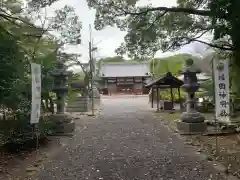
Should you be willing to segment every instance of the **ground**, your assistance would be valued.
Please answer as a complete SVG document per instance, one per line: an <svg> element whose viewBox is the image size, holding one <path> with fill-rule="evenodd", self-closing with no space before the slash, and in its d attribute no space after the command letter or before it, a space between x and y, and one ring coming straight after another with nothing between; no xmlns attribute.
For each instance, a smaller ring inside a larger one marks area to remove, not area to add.
<svg viewBox="0 0 240 180"><path fill-rule="evenodd" d="M162 180L202 180L217 179L222 180L227 178L216 170L211 163L197 154L191 147L187 145L173 133L163 126L160 121L156 120L153 112L149 107L147 97L134 97L128 96L126 97L115 97L103 98L103 107L101 112L94 118L80 119L77 129L74 136L63 149L59 152L54 157L44 164L44 166L36 176L25 178L27 179L50 180L98 180Z"/></svg>

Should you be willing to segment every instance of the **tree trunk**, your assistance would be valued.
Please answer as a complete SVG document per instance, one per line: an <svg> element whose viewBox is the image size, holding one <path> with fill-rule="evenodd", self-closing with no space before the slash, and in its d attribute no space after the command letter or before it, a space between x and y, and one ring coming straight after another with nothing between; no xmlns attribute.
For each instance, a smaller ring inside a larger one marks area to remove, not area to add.
<svg viewBox="0 0 240 180"><path fill-rule="evenodd" d="M54 114L54 103L51 97L49 97L50 107L50 109L49 109L52 114Z"/></svg>
<svg viewBox="0 0 240 180"><path fill-rule="evenodd" d="M233 56L231 60L232 61L231 68L230 73L231 71L231 78L232 82L231 83L232 87L231 89L238 97L240 94L240 86L238 82L239 82L238 78L240 75L240 35L239 30L240 24L240 20L236 20L236 18L232 17L231 26L232 24L231 35L232 42L234 49Z"/></svg>
<svg viewBox="0 0 240 180"><path fill-rule="evenodd" d="M85 74L84 80L85 84L85 87L83 91L83 95L85 96L89 95L88 94L89 85L88 87L89 84L89 78L88 74Z"/></svg>
<svg viewBox="0 0 240 180"><path fill-rule="evenodd" d="M41 106L44 112L46 111L46 109L45 105L43 101L45 99L41 99Z"/></svg>
<svg viewBox="0 0 240 180"><path fill-rule="evenodd" d="M48 110L49 108L49 102L47 98L45 101L45 105Z"/></svg>

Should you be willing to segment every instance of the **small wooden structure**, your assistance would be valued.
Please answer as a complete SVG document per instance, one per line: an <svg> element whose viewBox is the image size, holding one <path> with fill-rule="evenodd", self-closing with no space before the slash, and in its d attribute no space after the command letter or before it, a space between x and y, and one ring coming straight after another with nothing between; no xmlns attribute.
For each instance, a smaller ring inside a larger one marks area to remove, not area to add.
<svg viewBox="0 0 240 180"><path fill-rule="evenodd" d="M148 89L145 88L145 82L149 79L151 79L151 75L149 72L148 62L140 62L142 63L136 62L128 62L130 63L122 62L110 62L102 64L99 70L99 88L109 95L118 94L139 94L148 93Z"/></svg>
<svg viewBox="0 0 240 180"><path fill-rule="evenodd" d="M179 98L180 100L180 88L183 84L183 81L182 81L174 76L173 76L171 72L168 72L162 77L152 81L153 82L148 83L145 87L147 88L151 88L152 90L152 107L153 109L154 97L154 91L156 88L157 98L157 111L159 111L160 107L159 109L160 98L159 93L159 89L170 89L171 95L171 108L164 108L164 110L173 110L174 104L174 100L173 91L174 87L176 89L177 87L178 91ZM167 103L169 107L169 105L167 102L166 105Z"/></svg>

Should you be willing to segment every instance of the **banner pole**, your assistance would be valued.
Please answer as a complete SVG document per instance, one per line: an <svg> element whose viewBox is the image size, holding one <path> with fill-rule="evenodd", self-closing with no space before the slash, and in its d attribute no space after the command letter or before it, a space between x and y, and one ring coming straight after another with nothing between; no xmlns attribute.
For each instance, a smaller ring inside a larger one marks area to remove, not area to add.
<svg viewBox="0 0 240 180"><path fill-rule="evenodd" d="M39 129L38 124L35 124L35 128L36 142L36 149L38 153L39 147Z"/></svg>

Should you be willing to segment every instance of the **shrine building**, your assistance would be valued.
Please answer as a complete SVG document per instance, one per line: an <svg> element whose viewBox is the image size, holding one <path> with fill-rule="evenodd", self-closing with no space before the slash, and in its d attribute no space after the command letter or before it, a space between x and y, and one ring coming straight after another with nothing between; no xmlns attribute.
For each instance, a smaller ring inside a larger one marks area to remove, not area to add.
<svg viewBox="0 0 240 180"><path fill-rule="evenodd" d="M109 94L107 95L118 94L147 94L150 90L146 88L145 87L146 82L150 80L152 76L150 72L149 71L148 63L146 62L114 62L108 63L106 63L102 64L99 70L99 76L101 80L101 86L100 90L101 90L103 94Z"/></svg>

